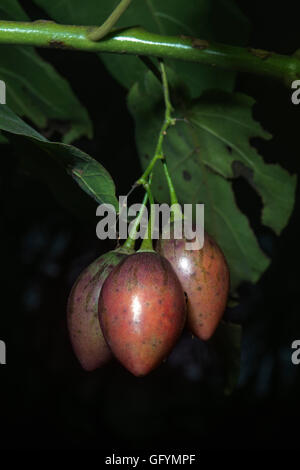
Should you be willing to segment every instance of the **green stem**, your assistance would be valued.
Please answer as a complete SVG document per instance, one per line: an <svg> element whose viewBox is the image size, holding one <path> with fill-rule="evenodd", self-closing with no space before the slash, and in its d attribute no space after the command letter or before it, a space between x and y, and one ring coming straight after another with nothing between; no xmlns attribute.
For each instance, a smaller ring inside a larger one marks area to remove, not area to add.
<svg viewBox="0 0 300 470"><path fill-rule="evenodd" d="M290 88L292 82L300 77L300 59L296 56L288 56L250 48L245 48L222 44L190 37L180 36L166 36L148 32L140 28L130 28L116 31L99 42L91 41L87 36L94 28L84 26L60 25L50 21L20 22L0 21L0 44L15 44L40 47L72 49L94 52L124 53L135 55L140 55L195 62L237 71L251 73L268 77L282 81Z"/></svg>
<svg viewBox="0 0 300 470"><path fill-rule="evenodd" d="M182 220L183 216L181 208L179 204L175 189L165 160L163 160L163 166L166 179L168 185L172 210L170 218L171 222L172 221Z"/></svg>
<svg viewBox="0 0 300 470"><path fill-rule="evenodd" d="M151 174L148 182L144 186L147 192L149 200L150 205L154 205L154 199L151 188L152 178L152 174Z"/></svg>
<svg viewBox="0 0 300 470"><path fill-rule="evenodd" d="M164 65L162 61L160 61L162 81L164 95L165 105L165 118L159 134L158 140L155 151L154 156L150 162L148 166L142 175L137 182L137 184L145 184L157 161L160 160L164 160L163 147L163 141L169 126L174 125L176 121L171 117L171 113L173 109L170 101L168 84Z"/></svg>
<svg viewBox="0 0 300 470"><path fill-rule="evenodd" d="M156 163L159 158L162 162L169 190L171 206L175 206L171 216L173 221L174 220L182 219L182 213L179 207L177 195L171 178L163 152L163 141L168 129L170 125L175 125L176 120L172 118L172 113L173 109L170 98L170 94L165 66L162 60L160 60L160 64L161 74L160 78L162 83L165 106L165 117L159 136L154 156L143 174L135 184L143 184L146 190L147 188L147 181L148 177L152 171ZM155 74L151 66L150 69L157 77L157 71ZM144 64L149 67L149 64L143 60ZM150 197L149 196L150 204L152 204Z"/></svg>
<svg viewBox="0 0 300 470"><path fill-rule="evenodd" d="M165 160L163 160L163 165L164 171L168 186L169 190L171 206L172 205L178 204L178 200L173 183L169 173L169 171Z"/></svg>
<svg viewBox="0 0 300 470"><path fill-rule="evenodd" d="M121 1L112 13L104 23L98 28L97 28L88 34L87 38L93 41L98 41L107 35L112 29L121 16L126 10L129 6L132 0L121 0Z"/></svg>
<svg viewBox="0 0 300 470"><path fill-rule="evenodd" d="M169 124L167 125L171 125L175 123L175 121L171 116L173 109L172 105L171 105L169 89L166 71L164 63L161 59L160 63L162 78L163 87L165 106L165 121Z"/></svg>
<svg viewBox="0 0 300 470"><path fill-rule="evenodd" d="M144 238L139 251L154 251L153 249L152 234L153 230L154 210L154 200L153 195L151 190L152 174L151 175L148 182L144 183L144 187L146 190L148 195L150 206L150 212L148 222L147 233L148 231L148 237Z"/></svg>
<svg viewBox="0 0 300 470"><path fill-rule="evenodd" d="M169 123L168 127L175 124L175 120L172 118L172 114L173 108L170 100L170 96L168 83L165 66L163 62L160 62L161 68L162 78L164 95L165 107L165 122ZM171 218L173 220L182 218L181 210L179 211L178 204L178 200L171 176L170 176L166 160L163 158L162 162L166 179L168 185L170 197L171 206L175 204L175 213L172 213Z"/></svg>
<svg viewBox="0 0 300 470"><path fill-rule="evenodd" d="M144 198L142 202L142 206L137 217L136 218L134 222L134 224L131 229L128 237L125 243L123 244L122 248L128 249L129 250L133 250L135 246L135 236L139 227L148 199L148 192L146 191Z"/></svg>
<svg viewBox="0 0 300 470"><path fill-rule="evenodd" d="M141 178L136 182L139 184L143 184L145 187L148 176L152 171L154 166L159 158L162 162L169 190L170 195L170 199L171 205L175 205L175 209L171 216L173 220L182 219L182 214L179 208L178 204L178 200L172 180L168 170L167 163L164 156L163 149L163 141L168 129L172 125L174 125L176 121L172 118L172 114L173 108L171 103L168 83L166 71L164 63L160 59L161 78L163 89L164 98L165 106L165 115L164 122L161 129L158 140L154 156L150 162L144 173Z"/></svg>
<svg viewBox="0 0 300 470"><path fill-rule="evenodd" d="M162 76L163 87L165 106L165 123L168 125L163 135L163 138L166 133L168 127L175 124L176 121L172 118L172 114L173 108L171 103L168 83L166 71L163 61L160 61L161 70ZM173 204L178 204L178 200L173 183L168 170L167 164L164 158L162 161L165 174L167 182L169 189L171 206ZM162 153L162 147L161 150Z"/></svg>
<svg viewBox="0 0 300 470"><path fill-rule="evenodd" d="M137 180L136 184L139 185L145 185L147 182L147 180L155 165L158 160L164 158L163 155L160 155L155 152L154 156L151 160L149 164L141 177Z"/></svg>

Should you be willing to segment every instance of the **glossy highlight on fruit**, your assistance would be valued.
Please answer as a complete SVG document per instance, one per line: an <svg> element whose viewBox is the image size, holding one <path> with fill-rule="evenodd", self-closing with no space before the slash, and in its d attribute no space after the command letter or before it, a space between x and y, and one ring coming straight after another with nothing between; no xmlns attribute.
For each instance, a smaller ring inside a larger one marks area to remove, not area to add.
<svg viewBox="0 0 300 470"><path fill-rule="evenodd" d="M209 339L213 334L224 312L226 305L229 291L230 281L229 269L223 253L217 244L210 235L205 232L203 249L197 250L186 250L185 238L179 239L160 239L157 244L157 251L169 260L179 279L188 298L187 311L187 322L189 327L193 334L203 340Z"/></svg>
<svg viewBox="0 0 300 470"><path fill-rule="evenodd" d="M70 337L74 352L82 366L86 371L91 371L105 364L111 358L111 353L103 336L98 317L98 305L99 295L104 281L115 266L129 254L116 250L107 253L99 257L82 272L75 283L71 291L68 301L67 312L68 326Z"/></svg>
<svg viewBox="0 0 300 470"><path fill-rule="evenodd" d="M141 251L127 257L113 270L104 283L99 300L99 316L103 333L113 353L124 366L136 376L145 375L159 365L167 356L177 340L183 328L185 320L185 299L182 287L173 269L168 261L153 251Z"/></svg>

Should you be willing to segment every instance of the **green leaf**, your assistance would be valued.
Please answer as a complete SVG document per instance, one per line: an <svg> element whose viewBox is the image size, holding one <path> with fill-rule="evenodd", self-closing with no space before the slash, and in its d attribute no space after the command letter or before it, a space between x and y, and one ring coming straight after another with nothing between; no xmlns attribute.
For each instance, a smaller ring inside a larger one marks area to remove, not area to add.
<svg viewBox="0 0 300 470"><path fill-rule="evenodd" d="M251 145L250 140L255 137L268 139L272 136L264 131L259 124L252 118L252 109L255 102L252 98L239 94L232 95L218 92L212 92L204 95L192 108L186 116L194 126L198 137L205 146L204 163L212 170L226 178L231 178L239 176L243 176L261 196L263 204L262 219L263 224L270 227L279 235L288 222L293 208L296 185L296 175L292 176L277 164L266 164L258 153Z"/></svg>
<svg viewBox="0 0 300 470"><path fill-rule="evenodd" d="M52 128L62 129L65 134L63 141L67 144L83 135L92 137L92 125L86 110L80 103L66 80L59 75L52 66L43 60L34 49L29 47L10 46L0 45L0 79L5 80L7 91L7 103L13 111L22 117L29 118L39 129ZM29 19L16 0L2 0L0 8L0 19L25 21Z"/></svg>
<svg viewBox="0 0 300 470"><path fill-rule="evenodd" d="M223 368L225 376L225 383L224 392L226 395L230 395L236 387L238 381L240 370L241 344L242 340L242 327L239 325L222 321L219 325L210 342L224 363Z"/></svg>
<svg viewBox="0 0 300 470"><path fill-rule="evenodd" d="M44 150L33 144L33 141L12 133L9 137L11 142L14 146L14 152L18 159L19 172L32 179L40 181L43 186L48 186L57 202L83 222L89 222L95 219L96 203L88 194L81 189L77 183L57 162L54 158L48 158Z"/></svg>
<svg viewBox="0 0 300 470"><path fill-rule="evenodd" d="M270 137L252 117L253 100L243 95L220 92L205 93L199 100L189 102L176 87L172 92L173 102L178 104L173 115L182 119L169 129L164 141L164 151L167 159L169 170L181 203L205 203L205 225L207 230L218 242L226 255L230 268L232 290L242 281L256 282L270 262L260 248L246 216L238 209L232 188L231 179L241 175L249 181L262 197L263 207L262 222L279 233L287 223L293 207L296 182L296 178L277 165L266 164L250 144L249 139L256 136L266 138ZM146 78L134 86L129 94L128 103L136 123L136 140L143 167L147 166L149 159L153 154L163 119L164 108L160 83L148 72ZM161 166L156 166L154 180L155 196L161 201L168 201L168 191ZM173 83L173 76L168 74Z"/></svg>
<svg viewBox="0 0 300 470"><path fill-rule="evenodd" d="M126 27L139 25L150 31L170 35L186 35L233 44L244 45L248 40L249 24L238 8L232 0L204 0L200 2L196 0L134 0L129 8L120 19L117 25L119 27ZM91 25L102 24L117 5L120 0L102 0L99 6L99 0L90 0L86 2L79 0L34 0L42 8L55 20L64 23ZM232 91L236 73L225 71L216 73L214 69L207 66L180 61L167 61L178 72L189 88L192 96L199 96L204 89L214 87ZM136 57L121 55L114 55L102 54L101 58L112 75L122 84L128 88L138 80L145 71L145 67Z"/></svg>
<svg viewBox="0 0 300 470"><path fill-rule="evenodd" d="M101 164L85 153L70 145L50 142L28 125L21 120L16 114L11 111L7 105L0 105L0 129L5 132L25 138L31 145L35 147L35 155L37 155L37 159L35 163L42 167L41 171L46 172L49 164L48 160L51 161L51 166L72 177L79 187L99 204L112 204L116 209L119 205L115 195L115 185L110 175ZM68 192L66 187L66 197L68 197ZM29 152L25 150L25 154ZM55 180L53 184L55 188Z"/></svg>

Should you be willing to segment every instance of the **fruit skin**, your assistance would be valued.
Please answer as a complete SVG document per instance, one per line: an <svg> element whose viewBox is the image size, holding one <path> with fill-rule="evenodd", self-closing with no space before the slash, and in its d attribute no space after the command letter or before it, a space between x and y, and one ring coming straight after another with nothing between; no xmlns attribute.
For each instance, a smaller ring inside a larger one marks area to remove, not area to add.
<svg viewBox="0 0 300 470"><path fill-rule="evenodd" d="M228 266L225 257L223 253L217 244L209 234L205 232L203 249L197 250L185 250L185 238L177 240L173 238L169 240L165 239L160 239L157 244L156 248L158 252L169 260L179 279L188 298L187 311L187 323L193 334L203 340L208 340L213 334L225 310L230 286L230 276Z"/></svg>
<svg viewBox="0 0 300 470"><path fill-rule="evenodd" d="M99 295L104 281L115 266L129 254L120 250L115 250L107 253L99 257L82 272L76 281L69 296L67 310L67 316L69 333L74 352L83 368L89 372L105 364L111 357L111 353L103 336L98 317L98 305Z"/></svg>
<svg viewBox="0 0 300 470"><path fill-rule="evenodd" d="M186 305L183 289L173 269L168 261L153 251L142 251L127 257L113 270L104 283L99 300L99 316L103 333L113 353L124 366L132 373L137 376L145 375L158 366L169 353L179 336L184 326Z"/></svg>

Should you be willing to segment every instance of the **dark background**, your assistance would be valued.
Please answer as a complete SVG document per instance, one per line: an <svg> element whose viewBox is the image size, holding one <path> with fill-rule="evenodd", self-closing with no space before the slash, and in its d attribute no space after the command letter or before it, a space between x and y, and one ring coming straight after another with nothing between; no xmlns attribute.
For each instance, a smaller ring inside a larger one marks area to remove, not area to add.
<svg viewBox="0 0 300 470"><path fill-rule="evenodd" d="M240 305L226 312L227 318L241 323L244 327L241 372L238 388L230 397L223 397L218 360L211 349L185 335L167 363L145 378L136 379L115 362L95 372L87 373L81 369L71 349L66 326L66 302L71 286L81 270L100 254L114 247L110 243L97 241L95 234L96 216L88 222L80 221L56 201L49 189L24 173L14 152L10 147L1 147L1 264L3 275L1 298L0 337L7 345L7 366L0 366L0 448L9 449L102 449L104 453L132 450L191 449L194 453L206 449L292 449L298 446L300 379L299 368L291 363L291 342L300 338L298 242L299 199L288 226L279 238L260 224L261 201L255 192L241 179L234 183L240 207L250 215L251 224L257 232L261 246L273 259L272 265L257 285L244 284L240 289ZM40 54L53 63L62 74L70 80L73 88L89 111L95 127L94 141L83 139L75 144L100 160L113 176L120 194L126 194L141 172L135 147L133 122L126 108L126 93L109 75L96 56L83 53L43 50ZM259 102L255 108L255 116L276 137L270 142L253 141L268 162L277 162L294 174L299 171L299 118L300 108L291 104L289 90L269 80L243 75L238 78L237 89L254 96ZM248 45L289 54L300 47L299 20L293 10L294 2L275 3L244 1L239 4L252 23L253 31ZM23 5L35 20L43 15L27 0Z"/></svg>

